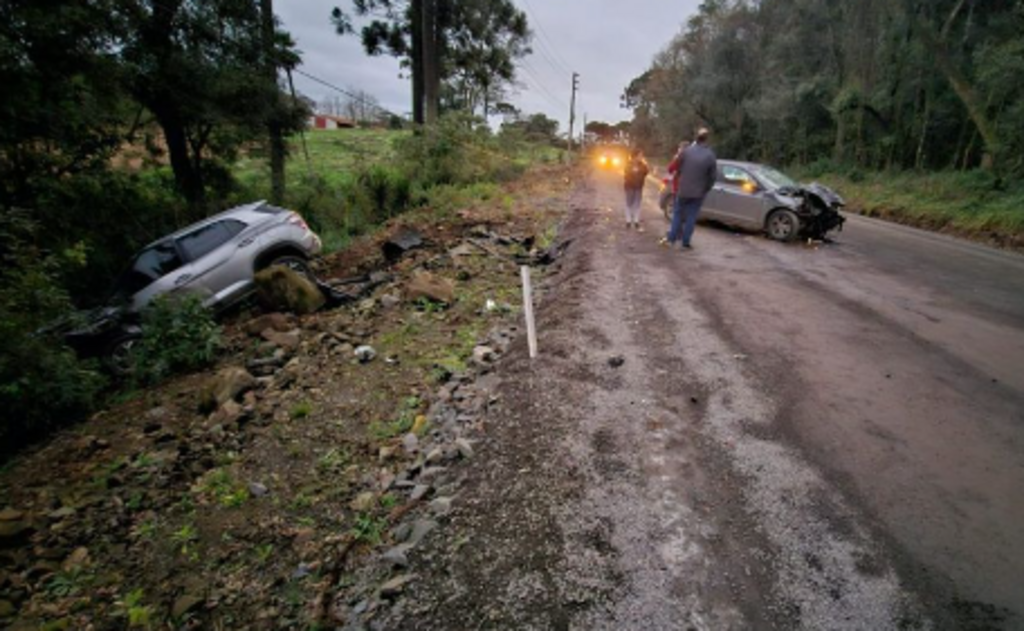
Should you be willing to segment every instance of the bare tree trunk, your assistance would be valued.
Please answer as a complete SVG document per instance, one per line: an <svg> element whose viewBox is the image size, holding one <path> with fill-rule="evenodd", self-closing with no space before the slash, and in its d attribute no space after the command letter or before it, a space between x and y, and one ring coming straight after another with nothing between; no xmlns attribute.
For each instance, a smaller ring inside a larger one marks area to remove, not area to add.
<svg viewBox="0 0 1024 631"><path fill-rule="evenodd" d="M915 160L915 168L919 170L923 168L925 146L927 137L927 133L930 122L931 99L931 89L925 91L925 99L924 110L922 118L921 132L919 139Z"/></svg>
<svg viewBox="0 0 1024 631"><path fill-rule="evenodd" d="M273 9L273 0L260 0L263 47L266 77L273 90L269 104L269 113L267 125L269 138L271 177L271 202L278 205L283 203L285 192L285 156L286 152L281 121L281 106L277 84L277 68L274 52L274 41L275 29Z"/></svg>
<svg viewBox="0 0 1024 631"><path fill-rule="evenodd" d="M925 18L918 13L917 18L919 29L925 44L932 53L939 68L967 110L983 141L985 154L982 160L982 168L992 168L994 159L999 153L1000 143L994 127L979 96L967 77L952 57L948 49L946 39L956 15L965 3L961 0L946 21L941 34L937 34Z"/></svg>
<svg viewBox="0 0 1024 631"><path fill-rule="evenodd" d="M161 108L153 111L155 116L163 132L177 188L185 198L190 208L196 213L201 212L205 207L205 193L200 170L202 166L194 165L189 154L189 146L185 129L177 113L166 109Z"/></svg>
<svg viewBox="0 0 1024 631"><path fill-rule="evenodd" d="M424 97L424 122L429 125L436 123L438 117L440 94L440 84L437 31L437 11L436 0L422 0L422 6L422 38Z"/></svg>
<svg viewBox="0 0 1024 631"><path fill-rule="evenodd" d="M411 0L410 21L412 28L411 44L412 98L412 104L413 122L417 125L422 125L424 121L424 76L423 53L423 0Z"/></svg>
<svg viewBox="0 0 1024 631"><path fill-rule="evenodd" d="M843 162L845 157L845 112L839 111L836 116L836 132L833 153L833 159L838 162Z"/></svg>

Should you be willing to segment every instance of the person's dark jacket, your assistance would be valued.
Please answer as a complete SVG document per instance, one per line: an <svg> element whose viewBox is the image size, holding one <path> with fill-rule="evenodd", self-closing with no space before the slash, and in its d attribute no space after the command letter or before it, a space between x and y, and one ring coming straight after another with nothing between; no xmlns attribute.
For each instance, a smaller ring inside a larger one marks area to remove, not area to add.
<svg viewBox="0 0 1024 631"><path fill-rule="evenodd" d="M685 149L680 159L678 197L686 199L697 198L702 198L710 191L714 184L717 176L717 159L715 153L705 144L699 143L690 146Z"/></svg>
<svg viewBox="0 0 1024 631"><path fill-rule="evenodd" d="M648 174L650 170L648 163L642 158L637 159L631 157L628 160L624 170L624 184L626 189L634 189L643 188Z"/></svg>

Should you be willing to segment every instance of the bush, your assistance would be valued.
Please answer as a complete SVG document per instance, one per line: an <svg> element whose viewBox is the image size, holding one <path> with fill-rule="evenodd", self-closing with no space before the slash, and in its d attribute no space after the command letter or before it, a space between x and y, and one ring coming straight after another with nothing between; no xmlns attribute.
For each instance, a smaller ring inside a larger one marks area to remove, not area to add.
<svg viewBox="0 0 1024 631"><path fill-rule="evenodd" d="M0 215L0 406L4 411L0 425L0 451L9 452L52 428L77 421L92 410L105 381L93 365L79 361L73 352L59 341L35 332L43 325L67 317L71 309L70 298L58 282L63 270L84 264L80 250L73 250L57 255L42 251L35 246L36 226L24 212L7 211Z"/></svg>
<svg viewBox="0 0 1024 631"><path fill-rule="evenodd" d="M133 350L134 364L133 379L136 385L153 384L173 374L194 371L212 364L220 345L221 328L214 320L212 314L197 296L179 297L168 296L156 299L143 314L143 337Z"/></svg>
<svg viewBox="0 0 1024 631"><path fill-rule="evenodd" d="M33 210L33 219L46 228L35 236L44 247L54 252L61 252L80 244L88 254L88 274L76 269L70 274L63 274L62 282L78 307L96 306L106 299L113 279L128 263L134 252L154 239L178 228L193 220L174 191L172 178L167 170L152 170L138 174L111 172L81 173L69 178L54 179L40 192Z"/></svg>
<svg viewBox="0 0 1024 631"><path fill-rule="evenodd" d="M435 125L421 129L419 133L401 140L397 145L398 165L408 178L426 188L436 185L455 184L469 184L489 179L512 159L505 155L487 127L471 116L459 113L453 113L445 116Z"/></svg>

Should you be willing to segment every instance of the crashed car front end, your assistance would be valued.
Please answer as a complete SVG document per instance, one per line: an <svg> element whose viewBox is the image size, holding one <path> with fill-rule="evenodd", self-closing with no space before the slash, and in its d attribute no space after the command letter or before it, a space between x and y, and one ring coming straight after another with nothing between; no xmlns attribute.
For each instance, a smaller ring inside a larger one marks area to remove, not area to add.
<svg viewBox="0 0 1024 631"><path fill-rule="evenodd" d="M841 231L846 219L839 211L845 206L845 201L834 191L828 187L815 182L811 184L778 189L772 193L775 202L792 210L799 216L801 227L801 237L818 240L825 240L828 232L835 230Z"/></svg>
<svg viewBox="0 0 1024 631"><path fill-rule="evenodd" d="M120 307L102 307L86 313L80 322L62 332L64 341L82 357L96 357L108 354L115 343L124 337L137 337L141 335L141 329L137 317Z"/></svg>

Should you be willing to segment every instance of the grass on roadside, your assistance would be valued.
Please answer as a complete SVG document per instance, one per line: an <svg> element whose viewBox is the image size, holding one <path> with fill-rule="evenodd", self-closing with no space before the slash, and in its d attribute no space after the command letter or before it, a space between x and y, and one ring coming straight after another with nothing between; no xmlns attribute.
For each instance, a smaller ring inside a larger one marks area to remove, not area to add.
<svg viewBox="0 0 1024 631"><path fill-rule="evenodd" d="M1024 182L1012 182L997 188L995 178L989 173L977 171L924 173L908 172L865 172L806 174L795 170L794 175L803 180L816 180L834 188L847 200L850 209L865 215L997 243L1006 247L1024 248Z"/></svg>

